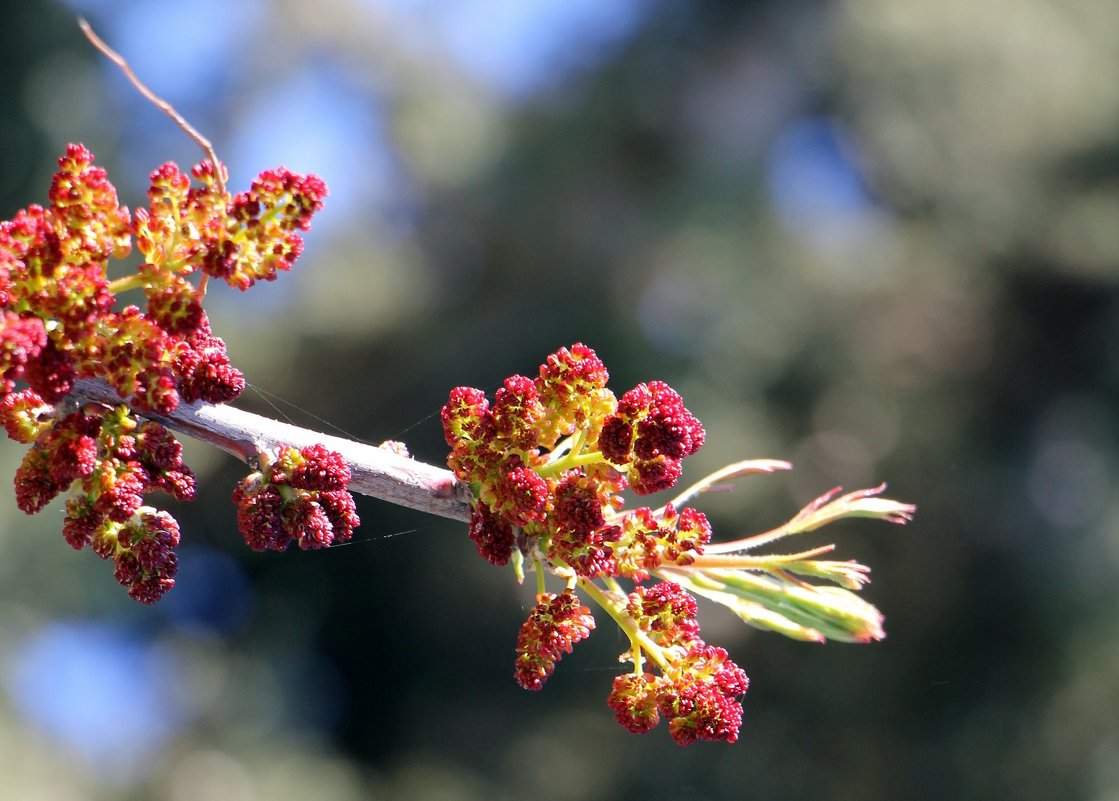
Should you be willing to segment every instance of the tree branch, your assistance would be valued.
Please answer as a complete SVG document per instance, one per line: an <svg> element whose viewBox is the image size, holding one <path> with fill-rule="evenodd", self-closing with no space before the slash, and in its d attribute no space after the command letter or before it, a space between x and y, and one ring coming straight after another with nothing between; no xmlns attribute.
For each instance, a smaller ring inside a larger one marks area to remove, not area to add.
<svg viewBox="0 0 1119 801"><path fill-rule="evenodd" d="M247 463L263 450L285 445L299 448L318 443L341 454L349 463L352 473L350 490L420 511L460 521L468 521L470 516L470 492L449 470L420 462L387 449L312 431L224 405L214 405L202 402L190 404L181 402L170 416L142 413L142 415L186 436L209 443ZM98 379L80 379L75 384L70 396L79 403L92 402L114 405L124 402L108 384Z"/></svg>

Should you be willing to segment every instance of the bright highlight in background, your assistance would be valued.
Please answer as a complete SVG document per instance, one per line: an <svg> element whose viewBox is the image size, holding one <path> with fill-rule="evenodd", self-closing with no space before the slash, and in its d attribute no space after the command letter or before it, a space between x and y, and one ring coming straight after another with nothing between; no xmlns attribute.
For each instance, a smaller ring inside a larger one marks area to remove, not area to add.
<svg viewBox="0 0 1119 801"><path fill-rule="evenodd" d="M7 666L3 681L11 704L23 718L102 774L127 776L141 771L147 760L159 751L182 724L184 715L173 690L179 676L175 662L148 641L116 625L59 621L40 630L23 643Z"/></svg>

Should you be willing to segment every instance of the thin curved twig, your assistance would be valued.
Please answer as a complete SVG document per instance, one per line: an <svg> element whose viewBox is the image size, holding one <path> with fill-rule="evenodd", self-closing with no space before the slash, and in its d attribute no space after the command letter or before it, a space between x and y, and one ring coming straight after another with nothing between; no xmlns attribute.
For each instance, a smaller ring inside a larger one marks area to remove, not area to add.
<svg viewBox="0 0 1119 801"><path fill-rule="evenodd" d="M118 66L135 88L150 102L162 111L175 122L177 126L201 148L214 167L216 183L223 196L226 192L226 187L221 172L221 164L210 140L205 137L177 112L171 104L157 95L140 80L125 58L99 37L87 20L79 16L78 24L83 33L93 46Z"/></svg>

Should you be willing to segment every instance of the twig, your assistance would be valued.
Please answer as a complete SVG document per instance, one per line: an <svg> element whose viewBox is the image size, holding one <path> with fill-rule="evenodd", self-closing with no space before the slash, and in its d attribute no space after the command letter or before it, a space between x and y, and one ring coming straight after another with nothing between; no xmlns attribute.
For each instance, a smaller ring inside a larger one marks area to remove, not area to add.
<svg viewBox="0 0 1119 801"><path fill-rule="evenodd" d="M298 447L319 443L341 454L348 461L352 474L350 490L399 505L455 520L468 521L470 516L469 491L448 470L399 455L387 449L315 432L231 407L198 402L191 404L181 403L170 416L147 414L143 415L187 436L207 442L247 462L263 450L283 445ZM124 402L108 384L98 379L80 379L70 395L78 403L91 402L115 405Z"/></svg>
<svg viewBox="0 0 1119 801"><path fill-rule="evenodd" d="M148 100L174 121L178 127L198 145L209 159L215 171L215 180L222 195L226 194L226 186L221 172L222 168L211 142L199 132L166 101L158 96L142 82L125 59L96 34L86 19L78 17L78 25L91 44L118 66L137 90Z"/></svg>

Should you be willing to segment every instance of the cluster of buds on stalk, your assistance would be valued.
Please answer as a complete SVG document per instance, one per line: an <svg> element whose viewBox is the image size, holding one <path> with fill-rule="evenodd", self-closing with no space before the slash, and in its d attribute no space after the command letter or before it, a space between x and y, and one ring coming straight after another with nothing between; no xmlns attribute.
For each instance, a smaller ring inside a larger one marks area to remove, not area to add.
<svg viewBox="0 0 1119 801"><path fill-rule="evenodd" d="M152 173L147 206L132 214L119 203L116 190L85 147L70 144L53 179L47 206L31 205L0 225L0 421L11 439L30 446L15 477L17 506L30 515L67 492L63 535L75 549L89 547L102 558L114 560L116 578L139 602L152 603L174 585L179 526L168 513L144 504L146 495L159 490L180 501L195 497L195 477L182 460L182 446L157 419L172 413L181 402L228 403L244 391L245 377L230 363L223 340L213 335L202 303L208 279L220 279L241 290L290 268L302 249L302 235L327 193L322 180L280 168L260 173L248 190L231 196L225 189L225 167L206 161L187 174L170 162ZM336 458L320 449L294 451L290 477L273 468L266 485L285 491L285 482L306 501L284 505L283 535L265 536L258 525L244 531L251 547L277 549L293 541L310 548L349 537L358 521ZM77 379L102 379L125 403L77 405L68 398ZM136 272L110 281L110 263L128 256L134 244L143 260ZM120 296L132 290L144 294L144 306L122 305ZM260 496L239 488L243 505Z"/></svg>
<svg viewBox="0 0 1119 801"><path fill-rule="evenodd" d="M659 380L640 384L617 398L607 387L608 371L591 348L578 343L548 356L535 378L518 375L506 379L490 401L482 391L464 386L453 389L441 415L452 470L474 493L469 533L480 555L495 565L510 565L521 582L527 567L536 573L536 603L518 636L513 676L522 687L538 691L564 655L595 628L595 620L579 593L605 611L625 633L630 647L621 657L633 670L616 678L607 700L621 726L642 734L665 719L672 739L685 746L699 739L735 742L742 723L741 697L749 686L747 677L722 648L707 644L700 636L695 595L726 605L746 623L802 640L866 642L884 637L880 612L854 594L868 579L868 568L855 562L820 559L835 547L827 545L787 554L758 554L755 549L843 518L870 517L903 524L915 507L880 497L884 486L841 495L838 489L821 496L782 527L758 535L716 545L706 515L687 505L695 496L743 475L789 469L788 463L771 460L742 461L710 475L660 507L625 507L624 491L643 496L676 486L684 458L695 453L706 439L703 427L672 388ZM564 584L556 593L545 586L550 574Z"/></svg>
<svg viewBox="0 0 1119 801"><path fill-rule="evenodd" d="M342 457L321 445L312 445L301 449L285 446L274 456L265 452L258 456L259 469L242 480L234 491L233 499L237 506L238 526L247 544L255 551L284 551L294 542L304 549L318 549L349 541L359 521L352 496L346 488L351 478L350 467Z"/></svg>

